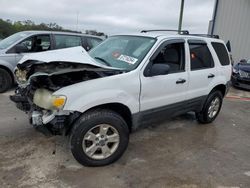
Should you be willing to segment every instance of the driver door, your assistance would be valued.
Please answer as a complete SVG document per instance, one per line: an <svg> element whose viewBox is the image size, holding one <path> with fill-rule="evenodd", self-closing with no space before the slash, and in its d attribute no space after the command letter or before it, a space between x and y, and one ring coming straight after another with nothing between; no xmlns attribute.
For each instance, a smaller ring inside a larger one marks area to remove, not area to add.
<svg viewBox="0 0 250 188"><path fill-rule="evenodd" d="M187 47L183 39L174 39L163 42L150 59L150 61L145 69L141 74L141 85L140 106L140 110L145 118L150 120L155 119L159 119L161 115L161 117L165 117L169 113L175 113L171 110L182 109L182 102L186 100L186 92L188 88L188 74L186 64L186 54L185 52ZM163 75L153 76L145 76L145 71L148 71L153 64L166 64L169 66L169 70L167 74Z"/></svg>
<svg viewBox="0 0 250 188"><path fill-rule="evenodd" d="M51 42L50 35L36 35L25 39L21 42L14 46L12 50L9 50L14 53L15 53L15 60L17 64L25 54L33 53L38 52L46 51L51 49ZM15 48L17 45L21 45L23 49L22 50L22 51L17 53L15 49Z"/></svg>

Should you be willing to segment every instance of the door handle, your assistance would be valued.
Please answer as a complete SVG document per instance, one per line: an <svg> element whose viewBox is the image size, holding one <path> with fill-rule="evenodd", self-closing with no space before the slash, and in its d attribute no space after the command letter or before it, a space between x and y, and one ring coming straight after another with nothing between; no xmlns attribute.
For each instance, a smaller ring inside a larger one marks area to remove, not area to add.
<svg viewBox="0 0 250 188"><path fill-rule="evenodd" d="M178 79L176 82L176 84L182 84L186 82L186 80L184 79Z"/></svg>
<svg viewBox="0 0 250 188"><path fill-rule="evenodd" d="M209 73L208 78L212 78L216 76L214 74L210 74Z"/></svg>

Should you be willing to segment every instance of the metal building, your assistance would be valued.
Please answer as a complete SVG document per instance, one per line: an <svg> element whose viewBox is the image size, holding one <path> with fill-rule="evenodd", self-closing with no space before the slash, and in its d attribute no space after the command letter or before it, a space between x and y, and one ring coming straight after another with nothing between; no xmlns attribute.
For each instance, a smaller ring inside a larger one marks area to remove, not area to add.
<svg viewBox="0 0 250 188"><path fill-rule="evenodd" d="M236 63L242 59L250 59L250 0L215 0L215 4L213 16L213 20L210 20L208 33L211 34L219 35L221 39L222 39L226 42L229 40L231 44L232 54L233 59Z"/></svg>

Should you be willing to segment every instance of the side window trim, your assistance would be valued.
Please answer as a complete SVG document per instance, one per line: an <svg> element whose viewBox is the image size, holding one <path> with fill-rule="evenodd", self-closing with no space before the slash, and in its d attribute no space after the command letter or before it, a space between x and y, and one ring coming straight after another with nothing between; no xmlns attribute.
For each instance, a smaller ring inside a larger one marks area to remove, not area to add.
<svg viewBox="0 0 250 188"><path fill-rule="evenodd" d="M87 42L87 40L85 36L82 36L81 39L82 47L86 50L88 45Z"/></svg>
<svg viewBox="0 0 250 188"><path fill-rule="evenodd" d="M204 40L194 39L188 39L188 43L191 44L200 44L207 45L207 44Z"/></svg>
<svg viewBox="0 0 250 188"><path fill-rule="evenodd" d="M144 77L150 77L148 76L147 75L147 71L151 68L152 64L152 61L159 53L165 46L176 43L183 43L184 47L184 73L186 70L186 64L185 53L186 55L185 48L185 40L183 39L168 39L170 40L163 41L158 47L149 59L149 61L146 66L143 72Z"/></svg>

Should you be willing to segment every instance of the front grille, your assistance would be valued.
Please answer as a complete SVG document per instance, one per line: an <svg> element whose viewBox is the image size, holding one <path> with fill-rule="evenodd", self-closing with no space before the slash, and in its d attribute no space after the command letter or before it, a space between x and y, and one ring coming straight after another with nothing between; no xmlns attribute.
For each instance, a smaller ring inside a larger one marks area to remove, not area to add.
<svg viewBox="0 0 250 188"><path fill-rule="evenodd" d="M239 73L242 78L250 78L250 73L240 70L239 69Z"/></svg>

